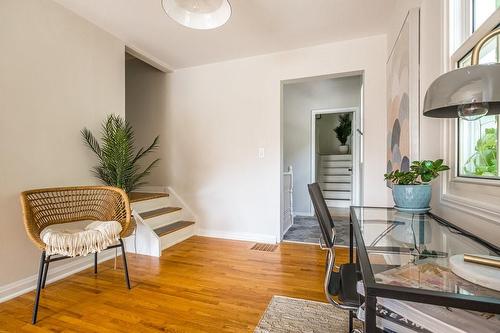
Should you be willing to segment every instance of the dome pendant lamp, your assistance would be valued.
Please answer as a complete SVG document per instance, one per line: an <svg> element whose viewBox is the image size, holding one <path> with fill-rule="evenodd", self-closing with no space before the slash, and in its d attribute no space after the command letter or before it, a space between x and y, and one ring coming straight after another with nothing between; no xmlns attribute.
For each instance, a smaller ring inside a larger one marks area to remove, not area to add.
<svg viewBox="0 0 500 333"><path fill-rule="evenodd" d="M161 0L164 11L169 17L178 23L188 28L204 30L210 29L214 29L223 25L228 21L231 15L231 7L228 0Z"/></svg>
<svg viewBox="0 0 500 333"><path fill-rule="evenodd" d="M440 76L430 85L425 96L423 114L428 117L445 118L460 118L471 121L476 120L487 114L492 115L500 114L500 63L479 64L479 53L482 47L487 41L496 36L500 35L500 29L496 29L487 35L477 43L472 52L471 66L453 70Z"/></svg>

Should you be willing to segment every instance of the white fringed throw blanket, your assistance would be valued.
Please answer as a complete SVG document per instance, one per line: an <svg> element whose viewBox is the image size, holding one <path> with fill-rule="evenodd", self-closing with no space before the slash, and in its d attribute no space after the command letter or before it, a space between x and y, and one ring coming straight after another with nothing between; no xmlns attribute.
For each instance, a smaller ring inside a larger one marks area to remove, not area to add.
<svg viewBox="0 0 500 333"><path fill-rule="evenodd" d="M56 254L73 257L78 256L84 256L90 253L100 252L118 241L120 233L122 229L121 225L116 221L96 221L92 222L82 222L59 224L53 225L43 229L40 235L41 239L46 245L46 255L54 255Z"/></svg>

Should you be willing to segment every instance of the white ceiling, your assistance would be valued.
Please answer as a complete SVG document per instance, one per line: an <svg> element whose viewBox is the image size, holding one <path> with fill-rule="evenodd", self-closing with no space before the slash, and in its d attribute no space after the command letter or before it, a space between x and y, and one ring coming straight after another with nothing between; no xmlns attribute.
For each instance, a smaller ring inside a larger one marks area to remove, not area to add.
<svg viewBox="0 0 500 333"><path fill-rule="evenodd" d="M121 39L127 44L157 58L174 69L304 47L330 42L386 33L389 13L397 0L230 0L233 12L228 24L214 30L200 31L186 28L174 22L162 11L161 0L54 0Z"/></svg>

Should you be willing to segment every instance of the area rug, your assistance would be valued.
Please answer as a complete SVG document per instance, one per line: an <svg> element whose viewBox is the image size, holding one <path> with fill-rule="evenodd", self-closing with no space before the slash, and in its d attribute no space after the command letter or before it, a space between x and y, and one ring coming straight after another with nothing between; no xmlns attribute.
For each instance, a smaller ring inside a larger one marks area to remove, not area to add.
<svg viewBox="0 0 500 333"><path fill-rule="evenodd" d="M295 332L299 333L348 332L348 312L337 308L330 304L326 303L286 297L282 296L273 296L257 327L255 328L254 333L284 333ZM355 327L360 327L360 322L355 321Z"/></svg>
<svg viewBox="0 0 500 333"><path fill-rule="evenodd" d="M318 244L321 233L316 217L304 216L295 216L293 224L283 237L283 240L288 241ZM349 217L336 217L334 221L335 227L337 233L335 243L338 246L349 246Z"/></svg>

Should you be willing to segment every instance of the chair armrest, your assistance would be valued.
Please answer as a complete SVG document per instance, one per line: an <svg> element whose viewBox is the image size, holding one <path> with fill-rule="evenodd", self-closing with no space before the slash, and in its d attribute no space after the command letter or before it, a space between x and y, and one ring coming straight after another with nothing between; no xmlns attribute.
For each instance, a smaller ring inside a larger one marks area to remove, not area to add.
<svg viewBox="0 0 500 333"><path fill-rule="evenodd" d="M121 238L125 238L131 236L134 232L137 226L137 224L134 218L132 216L130 222L128 229L126 229L121 232Z"/></svg>
<svg viewBox="0 0 500 333"><path fill-rule="evenodd" d="M319 245L321 250L330 250L323 242L322 237L320 237L319 240ZM334 256L332 265L334 269L340 270L340 267L335 264L335 256ZM334 248L333 251L334 253Z"/></svg>
<svg viewBox="0 0 500 333"><path fill-rule="evenodd" d="M122 230L119 237L123 238L130 236L134 229L130 230L136 224L132 225L131 211L129 198L125 191L119 188L113 187L107 187L108 190L113 192L113 196L114 200L113 205L110 205L110 220L114 220L120 223L122 227Z"/></svg>

